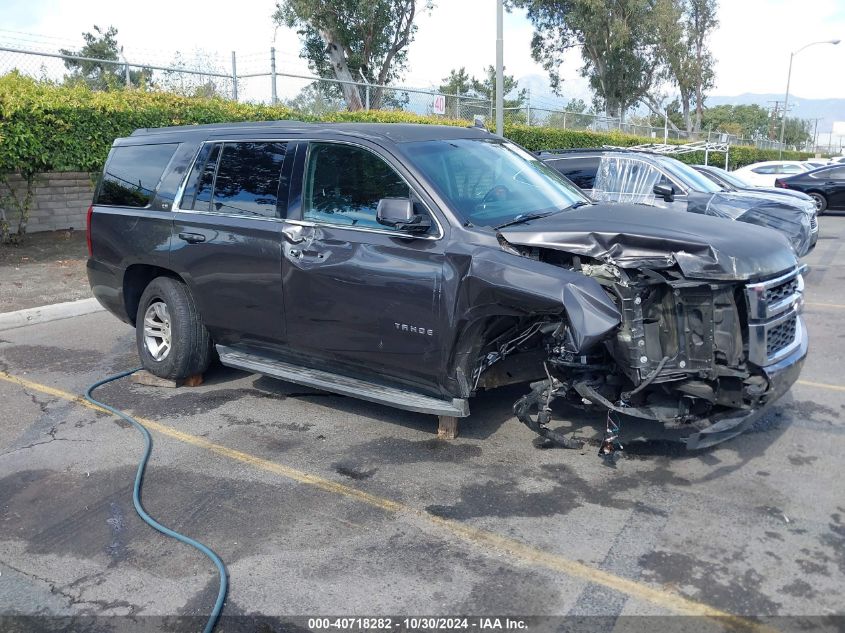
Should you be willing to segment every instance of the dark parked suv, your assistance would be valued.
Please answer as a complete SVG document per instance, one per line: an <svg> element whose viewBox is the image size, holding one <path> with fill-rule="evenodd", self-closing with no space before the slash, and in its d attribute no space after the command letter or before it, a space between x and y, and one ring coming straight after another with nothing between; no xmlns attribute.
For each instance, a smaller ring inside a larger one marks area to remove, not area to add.
<svg viewBox="0 0 845 633"><path fill-rule="evenodd" d="M595 200L605 202L627 202L675 211L682 211L718 217L773 228L787 236L799 256L805 256L817 242L817 232L813 228L816 208L808 201L793 201L784 196L744 191L728 191L691 167L671 157L650 152L619 149L582 149L540 153L541 159L571 180Z"/></svg>
<svg viewBox="0 0 845 633"><path fill-rule="evenodd" d="M275 123L142 129L113 143L89 216L89 277L94 294L107 309L136 328L138 349L144 367L160 377L179 378L203 372L216 352L225 365L410 410L439 415L445 432L469 412L469 399L480 391L511 383L535 382L514 405L518 418L542 435L566 444L547 427L554 398L648 419L683 432L690 448L706 446L736 435L796 380L808 348L801 311L803 284L800 267L785 237L768 229L684 213L667 223L664 211L590 203L575 187L524 149L479 129L435 126Z"/></svg>

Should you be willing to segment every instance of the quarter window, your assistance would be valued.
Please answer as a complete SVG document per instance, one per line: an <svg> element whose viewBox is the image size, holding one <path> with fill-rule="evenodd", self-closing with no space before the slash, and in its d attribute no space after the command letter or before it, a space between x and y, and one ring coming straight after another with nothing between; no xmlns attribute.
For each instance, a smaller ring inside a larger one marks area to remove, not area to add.
<svg viewBox="0 0 845 633"><path fill-rule="evenodd" d="M203 147L196 161L184 193L181 208L189 210L209 211L212 192L220 152L221 144L210 144Z"/></svg>
<svg viewBox="0 0 845 633"><path fill-rule="evenodd" d="M111 150L97 194L95 204L142 208L148 206L154 196L162 175L179 145L173 144L118 146Z"/></svg>
<svg viewBox="0 0 845 633"><path fill-rule="evenodd" d="M326 143L313 143L310 147L305 179L303 202L303 218L325 223L369 228L390 229L376 222L376 210L381 198L408 198L412 195L407 184L385 161L366 149L347 145Z"/></svg>

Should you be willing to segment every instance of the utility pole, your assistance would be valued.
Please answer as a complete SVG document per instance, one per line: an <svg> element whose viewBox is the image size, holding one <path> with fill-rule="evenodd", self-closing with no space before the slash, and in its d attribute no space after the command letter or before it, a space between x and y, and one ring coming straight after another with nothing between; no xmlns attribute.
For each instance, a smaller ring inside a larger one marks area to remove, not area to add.
<svg viewBox="0 0 845 633"><path fill-rule="evenodd" d="M232 66L233 95L233 100L237 102L238 100L238 78L236 64L236 52L233 50L231 54Z"/></svg>
<svg viewBox="0 0 845 633"><path fill-rule="evenodd" d="M496 16L497 20L496 59L496 91L495 98L496 120L496 132L499 136L503 136L503 105L504 97L503 92L504 88L503 75L503 0L497 0Z"/></svg>
<svg viewBox="0 0 845 633"><path fill-rule="evenodd" d="M812 42L791 53L790 52L790 57L784 104L784 115L781 120L779 152L779 159L782 155L783 149L786 114L788 107L792 68L794 56L809 47L819 44L826 44L837 45L841 42L838 38L832 40Z"/></svg>
<svg viewBox="0 0 845 633"><path fill-rule="evenodd" d="M823 118L815 118L814 121L813 147L813 153L816 153L817 149L818 129L818 124L820 120L823 120Z"/></svg>
<svg viewBox="0 0 845 633"><path fill-rule="evenodd" d="M530 87L527 90L527 125L530 126L531 124L531 92Z"/></svg>
<svg viewBox="0 0 845 633"><path fill-rule="evenodd" d="M774 105L770 119L768 132L767 137L771 140L775 140L775 127L780 104L783 103L779 100L773 100L768 103L774 103Z"/></svg>
<svg viewBox="0 0 845 633"><path fill-rule="evenodd" d="M270 50L271 52L271 101L272 105L276 105L278 101L277 94L277 81L276 62L276 58L275 54L276 50L273 45Z"/></svg>

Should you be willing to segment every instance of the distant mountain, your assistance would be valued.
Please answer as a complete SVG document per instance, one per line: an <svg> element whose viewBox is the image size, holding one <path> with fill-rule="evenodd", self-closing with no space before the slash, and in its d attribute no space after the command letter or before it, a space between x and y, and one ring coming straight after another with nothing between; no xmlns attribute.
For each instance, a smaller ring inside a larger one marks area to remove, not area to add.
<svg viewBox="0 0 845 633"><path fill-rule="evenodd" d="M530 89L532 108L557 110L564 109L571 99L583 99L588 105L592 103L592 94L586 79L579 77L566 80L562 85L563 96L558 96L551 90L547 76L539 74L532 74L517 78L519 87ZM845 121L845 99L806 99L799 96L790 95L789 115L805 119L819 119L818 130L820 141L825 136L829 137L834 121ZM706 106L725 105L743 105L758 104L765 107L773 107L774 100L783 101L784 94L759 94L746 93L734 96L711 95L706 98ZM641 105L630 110L628 114L646 114L648 110Z"/></svg>
<svg viewBox="0 0 845 633"><path fill-rule="evenodd" d="M806 99L796 96L790 95L789 102L789 115L803 119L813 119L820 118L818 129L820 134L831 132L834 121L845 121L845 99ZM773 107L773 101L777 100L782 102L785 94L757 94L745 93L735 96L708 96L705 102L707 106L722 105L745 105L758 104L765 107Z"/></svg>

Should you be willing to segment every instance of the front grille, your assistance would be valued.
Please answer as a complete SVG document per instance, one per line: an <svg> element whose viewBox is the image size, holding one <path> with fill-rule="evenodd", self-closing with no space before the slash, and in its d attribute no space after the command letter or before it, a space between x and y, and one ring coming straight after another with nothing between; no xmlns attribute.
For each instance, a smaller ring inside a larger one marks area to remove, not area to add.
<svg viewBox="0 0 845 633"><path fill-rule="evenodd" d="M804 286L801 274L802 268L796 268L786 274L764 281L746 285L746 293L749 311L749 316L752 321L761 320L767 320L789 310L795 302L799 300L803 292Z"/></svg>
<svg viewBox="0 0 845 633"><path fill-rule="evenodd" d="M796 294L798 291L798 277L791 278L792 279L766 290L764 297L767 307L772 307L781 301Z"/></svg>
<svg viewBox="0 0 845 633"><path fill-rule="evenodd" d="M748 303L748 328L749 340L748 357L751 362L762 367L776 362L791 352L800 341L802 327L798 315L803 302L802 298L804 286L801 274L803 268L797 268L789 273L764 281L746 285L746 295Z"/></svg>
<svg viewBox="0 0 845 633"><path fill-rule="evenodd" d="M811 231L813 232L817 231L818 227L818 222L816 213L812 213L810 223Z"/></svg>
<svg viewBox="0 0 845 633"><path fill-rule="evenodd" d="M794 316L766 331L766 350L768 358L773 358L782 350L791 344L795 339L797 331L797 315L792 315Z"/></svg>

